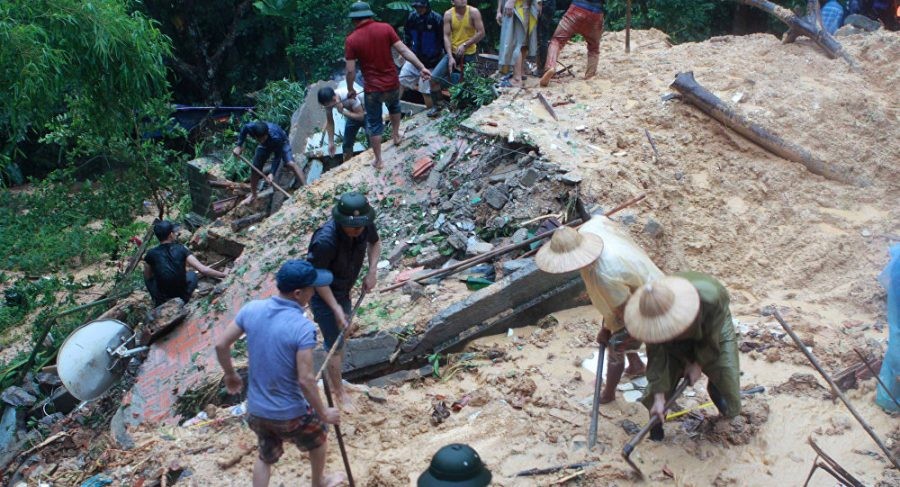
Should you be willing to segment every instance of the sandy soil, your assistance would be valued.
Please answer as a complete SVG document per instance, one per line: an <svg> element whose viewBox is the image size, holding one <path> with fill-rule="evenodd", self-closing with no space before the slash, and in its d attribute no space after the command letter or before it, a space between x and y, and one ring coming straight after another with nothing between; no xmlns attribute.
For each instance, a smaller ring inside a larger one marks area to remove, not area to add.
<svg viewBox="0 0 900 487"><path fill-rule="evenodd" d="M522 470L595 460L572 485L639 485L636 477L618 454L630 435L620 425L625 419L640 425L647 419L644 407L621 399L601 409L598 446L590 452L585 448L593 374L581 365L595 350L591 342L597 326L593 308L583 307L555 314L558 324L549 328L527 327L514 329L514 336L486 337L470 344L465 352L475 354L468 368L459 368L447 379L430 378L386 389L387 403L372 402L362 392L356 395L357 414L343 416L342 430L359 486L410 486L427 465L430 455L444 444L465 441L477 449L494 474L495 485L520 486L548 485L565 473L528 478L513 477ZM714 408L667 423L666 441L641 443L632 457L652 482L673 485L799 485L804 480L815 454L805 443L810 435L831 455L868 485L897 481L871 441L843 407L824 398L829 395L821 385L792 381L791 375L812 373L808 366L752 358L742 355L743 387L763 385L767 392L746 398L740 424L716 422ZM135 435L136 444L149 446L134 453L121 453L115 477L124 481L139 472L167 467L189 469L193 474L179 483L186 485L247 485L256 453L247 453L236 465L223 472L217 462L232 459L256 440L247 427L233 422L197 428L149 428ZM864 416L886 437L898 424L872 404L872 379L849 395ZM290 447L274 471L272 486L309 482L307 459ZM436 426L431 421L434 403L443 401L447 406L467 394L472 397L467 405ZM701 383L678 403L687 409L709 400ZM738 317L751 330L764 330L770 323L751 317ZM330 443L329 470L342 469L335 443ZM503 358L492 361L482 358L487 350L503 352ZM827 476L819 472L812 485L833 485ZM791 345L778 342L776 349L790 355ZM662 472L665 466L675 479Z"/></svg>
<svg viewBox="0 0 900 487"><path fill-rule="evenodd" d="M714 410L703 410L704 421L690 414L668 424L664 443L643 442L632 456L653 482L675 485L801 485L816 455L805 442L810 434L833 457L866 484L897 485L900 478L847 410L823 389L793 374L813 374L815 382L822 383L801 353L777 333L778 325L759 311L775 304L831 372L855 363L854 347L882 350L886 339L883 291L875 279L887 260L886 245L900 233L900 124L896 90L900 77L900 34L879 32L840 39L861 65L859 73L822 56L809 41L784 46L773 36L726 37L668 48L658 31L633 32L633 55L625 56L619 32L604 38L599 77L589 81L563 76L541 92L557 104L557 124L534 98L536 86L510 92L474 115L469 124L484 133L532 141L547 158L583 174L583 197L607 208L645 191L648 200L619 216L664 271L701 270L719 277L728 287L743 341L764 342L770 349L741 354L742 386L764 385L767 392L746 399L743 417L730 423L716 423ZM506 353L504 361L473 360L475 367L459 370L448 380L428 379L388 389L386 405L357 397L358 414L344 418L343 428L358 484L370 486L410 485L439 446L460 440L474 445L494 472L496 485L547 485L564 474L525 479L512 477L520 470L584 461L598 461L570 485L632 485L638 482L618 453L629 437L619 422L627 419L639 425L647 419L643 406L619 400L601 409L600 446L589 452L585 448L593 374L579 364L593 353L598 314L589 307L558 313L558 325L548 329L529 327L514 330L515 338L504 336L484 338L468 347L473 352L496 348ZM147 429L136 434L139 452L117 454L117 467L108 469L124 486L139 473L157 479L163 467L187 467L194 473L179 485L247 485L254 454L224 472L216 462L255 442L247 427L233 424L195 429ZM699 82L728 102L741 94L737 110L833 164L852 168L872 184L862 188L825 180L748 142L684 102L660 100L676 73L692 69ZM898 423L873 404L873 380L848 393L857 408L895 449L900 438ZM290 448L274 473L273 485L308 482L308 465ZM430 422L434 403L442 395L448 406L466 393L478 398L436 426ZM263 243L287 240L293 228L272 225L256 234ZM566 48L562 61L580 71L584 48L577 44ZM708 400L699 386L681 405L688 408ZM300 219L306 210L300 203L273 218ZM332 443L328 468L340 469L340 456ZM651 219L663 227L660 235L642 230ZM820 471L811 485L835 485ZM333 184L325 181L312 189L325 195ZM649 131L660 154L655 157L644 131ZM285 252L277 250L261 254L266 259ZM360 168L350 163L335 174ZM346 180L366 178L356 172Z"/></svg>

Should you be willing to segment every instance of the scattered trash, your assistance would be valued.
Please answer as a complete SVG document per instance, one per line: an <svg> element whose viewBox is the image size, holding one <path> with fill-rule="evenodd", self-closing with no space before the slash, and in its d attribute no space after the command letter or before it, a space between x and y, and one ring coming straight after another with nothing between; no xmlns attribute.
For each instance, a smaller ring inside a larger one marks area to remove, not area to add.
<svg viewBox="0 0 900 487"><path fill-rule="evenodd" d="M456 401L453 402L450 409L454 412L458 412L468 404L471 399L471 395L466 394Z"/></svg>
<svg viewBox="0 0 900 487"><path fill-rule="evenodd" d="M624 420L620 421L619 424L627 434L632 436L637 434L642 428L634 422L625 418Z"/></svg>
<svg viewBox="0 0 900 487"><path fill-rule="evenodd" d="M81 483L80 487L103 487L109 485L113 483L113 479L110 478L102 474L97 474L87 479Z"/></svg>
<svg viewBox="0 0 900 487"><path fill-rule="evenodd" d="M631 390L632 391L627 391L623 393L623 398L626 402L633 403L639 401L643 395L643 391Z"/></svg>
<svg viewBox="0 0 900 487"><path fill-rule="evenodd" d="M444 401L437 401L433 403L433 411L430 420L431 424L435 426L441 423L451 415L450 411L447 407Z"/></svg>

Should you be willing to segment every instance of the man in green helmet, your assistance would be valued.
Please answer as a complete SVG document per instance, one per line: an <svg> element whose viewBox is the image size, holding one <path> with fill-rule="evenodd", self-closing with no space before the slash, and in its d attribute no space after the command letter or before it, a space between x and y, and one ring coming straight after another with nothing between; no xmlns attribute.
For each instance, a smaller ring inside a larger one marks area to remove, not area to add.
<svg viewBox="0 0 900 487"><path fill-rule="evenodd" d="M490 483L493 476L484 464L476 451L467 444L451 444L441 448L432 458L428 469L418 477L417 487L487 487Z"/></svg>
<svg viewBox="0 0 900 487"><path fill-rule="evenodd" d="M367 292L375 288L377 276L377 264L381 251L381 242L374 222L375 212L363 194L350 192L342 195L332 211L332 218L314 232L309 245L307 259L317 268L330 270L335 278L329 287L317 288L317 294L310 300L310 306L323 335L326 350L330 350L341 332L346 328L351 306L350 292L362 269L364 259L368 260L368 271L362 282L362 289ZM352 401L344 392L341 381L342 351L338 351L328 363L327 377L336 397L336 403L345 410L353 410ZM352 330L348 330L345 336L352 334Z"/></svg>

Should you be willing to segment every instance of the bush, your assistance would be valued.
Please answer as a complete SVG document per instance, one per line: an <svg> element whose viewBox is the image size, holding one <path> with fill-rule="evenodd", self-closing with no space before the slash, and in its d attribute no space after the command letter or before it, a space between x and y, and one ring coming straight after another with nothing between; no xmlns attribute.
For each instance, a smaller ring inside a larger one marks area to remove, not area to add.
<svg viewBox="0 0 900 487"><path fill-rule="evenodd" d="M292 114L302 105L306 96L306 89L301 83L284 80L279 80L268 83L264 88L253 95L257 103L254 111L260 119L274 123L284 128L290 128Z"/></svg>

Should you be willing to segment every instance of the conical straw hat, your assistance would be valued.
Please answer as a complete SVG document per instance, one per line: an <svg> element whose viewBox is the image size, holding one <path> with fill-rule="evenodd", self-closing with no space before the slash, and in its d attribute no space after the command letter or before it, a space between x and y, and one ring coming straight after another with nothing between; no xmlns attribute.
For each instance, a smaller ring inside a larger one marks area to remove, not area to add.
<svg viewBox="0 0 900 487"><path fill-rule="evenodd" d="M684 333L691 325L698 314L700 303L698 291L687 279L674 276L668 276L644 285L633 294L626 305L624 316L627 331L635 338L644 342L654 344L669 341Z"/></svg>
<svg viewBox="0 0 900 487"><path fill-rule="evenodd" d="M591 233L580 233L569 227L565 226L557 229L552 236L551 240L541 248L536 255L535 260L538 267L545 272L556 274L570 272L589 265L599 258L603 249L603 240L598 236Z"/></svg>

